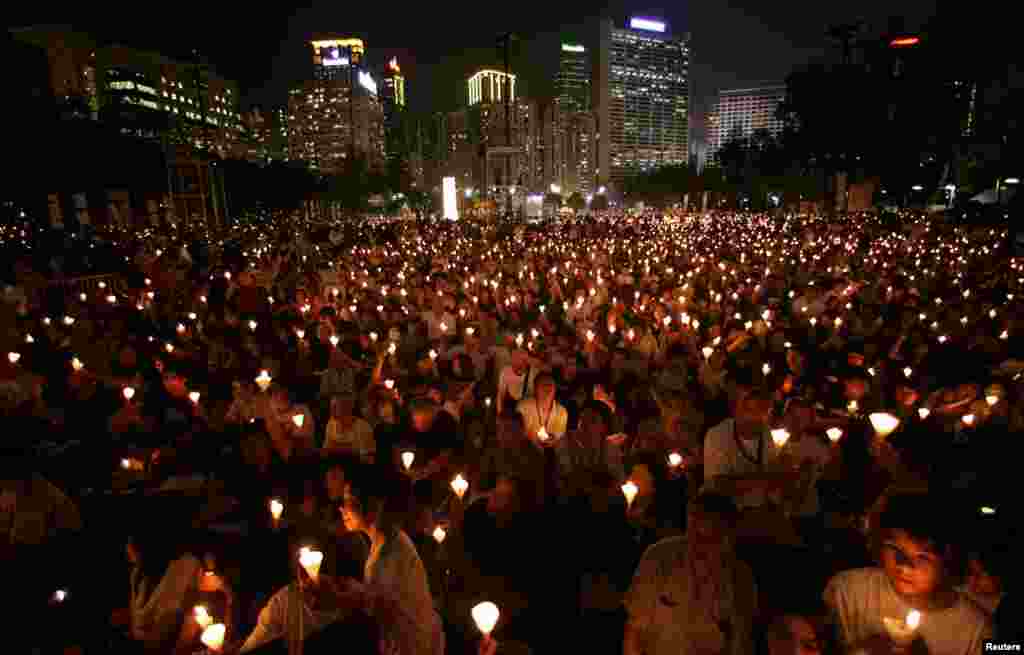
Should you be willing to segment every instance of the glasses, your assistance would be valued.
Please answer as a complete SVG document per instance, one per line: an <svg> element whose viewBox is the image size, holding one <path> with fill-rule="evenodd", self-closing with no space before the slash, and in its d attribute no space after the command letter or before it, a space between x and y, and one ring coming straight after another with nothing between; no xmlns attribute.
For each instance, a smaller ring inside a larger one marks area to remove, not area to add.
<svg viewBox="0 0 1024 655"><path fill-rule="evenodd" d="M884 542L882 546L883 555L887 555L892 556L898 566L907 567L919 571L932 569L936 567L938 563L936 558L932 555L928 553L909 554L894 543L890 542Z"/></svg>

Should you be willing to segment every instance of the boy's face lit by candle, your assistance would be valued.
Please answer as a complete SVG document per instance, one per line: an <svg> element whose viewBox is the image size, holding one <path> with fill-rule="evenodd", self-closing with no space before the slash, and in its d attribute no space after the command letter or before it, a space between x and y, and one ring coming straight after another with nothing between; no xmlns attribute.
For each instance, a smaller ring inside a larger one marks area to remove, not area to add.
<svg viewBox="0 0 1024 655"><path fill-rule="evenodd" d="M904 530L898 529L885 530L881 553L882 566L895 591L909 601L916 599L924 599L939 589L945 580L945 568L942 555L936 551L935 547L926 541L914 538Z"/></svg>

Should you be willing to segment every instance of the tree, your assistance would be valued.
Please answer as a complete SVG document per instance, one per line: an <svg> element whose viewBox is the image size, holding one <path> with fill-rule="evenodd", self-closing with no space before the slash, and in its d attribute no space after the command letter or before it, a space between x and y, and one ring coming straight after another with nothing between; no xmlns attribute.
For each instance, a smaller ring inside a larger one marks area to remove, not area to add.
<svg viewBox="0 0 1024 655"><path fill-rule="evenodd" d="M586 202L581 193L577 191L570 195L567 201L566 205L576 211L580 211L586 207Z"/></svg>

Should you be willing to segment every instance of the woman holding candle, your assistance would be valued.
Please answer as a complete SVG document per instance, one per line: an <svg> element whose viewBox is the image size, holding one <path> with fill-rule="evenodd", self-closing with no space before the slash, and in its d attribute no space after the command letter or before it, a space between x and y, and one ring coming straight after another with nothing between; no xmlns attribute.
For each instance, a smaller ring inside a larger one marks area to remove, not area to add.
<svg viewBox="0 0 1024 655"><path fill-rule="evenodd" d="M361 468L353 473L346 487L342 513L346 529L365 533L370 538L371 547L364 571L364 579L374 595L398 606L412 621L408 624L402 623L388 626L391 638L395 643L415 645L409 654L440 655L444 652L444 638L440 617L435 613L426 570L411 540L397 523L409 509L411 494L407 484L399 478L393 478L375 468Z"/></svg>
<svg viewBox="0 0 1024 655"><path fill-rule="evenodd" d="M933 495L913 494L891 498L881 520L880 567L849 570L836 575L827 585L824 595L838 632L839 641L848 652L883 653L895 652L883 619L902 623L915 611L920 613L920 622L914 629L931 655L970 655L982 652L982 642L993 634L991 623L982 610L954 588L954 578L959 567L956 558L955 529L948 514L948 504Z"/></svg>

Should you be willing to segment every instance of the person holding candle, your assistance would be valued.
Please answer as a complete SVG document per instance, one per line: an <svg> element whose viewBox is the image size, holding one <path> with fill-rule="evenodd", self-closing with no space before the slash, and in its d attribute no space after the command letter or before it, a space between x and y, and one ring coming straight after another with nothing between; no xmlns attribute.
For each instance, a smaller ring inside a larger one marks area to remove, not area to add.
<svg viewBox="0 0 1024 655"><path fill-rule="evenodd" d="M968 655L982 652L982 642L993 635L991 621L967 596L954 590L954 580L958 568L955 519L951 519L947 503L931 494L909 494L891 498L880 522L880 567L855 569L840 573L830 580L824 592L824 600L831 613L840 643L847 652L886 653L894 652L882 619L901 621L912 611L920 612L921 619L915 631L931 655Z"/></svg>
<svg viewBox="0 0 1024 655"><path fill-rule="evenodd" d="M640 562L624 602L628 615L623 648L623 655L700 654L709 653L739 655L753 653L753 622L758 610L756 586L751 570L735 556L732 527L738 519L738 508L730 498L716 493L704 493L692 502L689 509L687 537L669 537L648 548Z"/></svg>
<svg viewBox="0 0 1024 655"><path fill-rule="evenodd" d="M331 454L349 453L356 455L365 463L369 464L375 461L377 447L372 428L367 421L355 415L355 397L351 395L339 395L331 398L330 406L331 414L326 427L326 435L322 451L324 455Z"/></svg>
<svg viewBox="0 0 1024 655"><path fill-rule="evenodd" d="M556 441L562 438L566 433L568 418L567 410L556 400L556 391L554 379L550 374L542 373L535 378L535 397L521 399L517 405L517 412L523 416L526 432L528 436L541 442L552 440Z"/></svg>
<svg viewBox="0 0 1024 655"><path fill-rule="evenodd" d="M292 403L288 390L279 385L271 385L270 400L266 407L264 415L267 427L276 448L283 459L287 460L297 455L299 456L313 452L315 448L314 436L315 432L314 419L309 409L304 405Z"/></svg>
<svg viewBox="0 0 1024 655"><path fill-rule="evenodd" d="M353 473L347 484L342 510L345 527L351 531L361 531L370 538L371 547L364 571L364 580L375 592L396 604L411 620L411 624L388 626L402 633L390 635L398 643L416 644L413 653L427 655L442 655L444 651L444 637L439 616L435 613L426 570L411 540L396 522L408 509L411 492L400 479L392 478L379 469L361 468Z"/></svg>
<svg viewBox="0 0 1024 655"><path fill-rule="evenodd" d="M511 356L511 363L500 370L497 394L497 411L498 415L515 408L518 402L532 395L536 382L536 378L541 372L540 367L536 366L526 351L522 350L515 350Z"/></svg>

